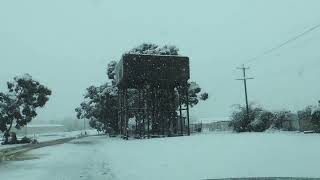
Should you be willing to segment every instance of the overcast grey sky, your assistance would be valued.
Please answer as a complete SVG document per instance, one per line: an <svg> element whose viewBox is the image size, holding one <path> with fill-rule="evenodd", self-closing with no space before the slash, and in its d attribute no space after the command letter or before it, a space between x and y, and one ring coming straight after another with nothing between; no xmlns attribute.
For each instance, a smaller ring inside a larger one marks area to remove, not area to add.
<svg viewBox="0 0 320 180"><path fill-rule="evenodd" d="M235 68L247 60L313 26L320 23L320 0L199 0L195 1L177 0L134 0L120 1L100 0L1 0L0 5L0 89L4 91L7 81L20 74L29 73L36 79L45 84L53 90L53 94L47 106L39 114L38 119L49 120L75 116L74 109L81 101L85 88L91 85L99 85L106 81L106 65L111 60L118 60L123 52L132 48L144 42L149 42L161 45L168 44L175 45L180 48L182 54L190 57L192 80L197 81L205 91L209 92L211 98L206 102L202 102L194 109L192 114L196 117L224 117L230 114L232 104L244 103L242 82L233 80L240 77L242 73ZM317 30L281 49L250 64L251 69L247 74L256 78L248 82L249 100L271 109L279 109L286 108L294 111L307 105L314 104L320 97L320 85L318 80L320 73L320 30Z"/></svg>

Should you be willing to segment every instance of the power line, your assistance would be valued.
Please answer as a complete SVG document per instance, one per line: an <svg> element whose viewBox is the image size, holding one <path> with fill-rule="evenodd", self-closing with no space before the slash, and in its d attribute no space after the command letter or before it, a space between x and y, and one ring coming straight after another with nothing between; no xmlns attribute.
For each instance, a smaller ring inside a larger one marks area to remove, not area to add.
<svg viewBox="0 0 320 180"><path fill-rule="evenodd" d="M301 37L319 28L320 28L320 24L316 25L297 35L291 38L276 46L272 48L265 51L259 55L256 56L252 58L245 62L245 64L251 63L252 62L260 60L258 59L266 55L271 53L276 50L281 48L286 45L294 41L295 41Z"/></svg>
<svg viewBox="0 0 320 180"><path fill-rule="evenodd" d="M260 58L273 52L292 42L297 40L303 36L319 28L320 28L320 24L318 24L314 26L301 33L291 38L276 46L272 48L265 51L259 55L256 56L246 61L245 60L245 64L247 64L256 61L261 60L258 58ZM244 82L245 85L247 80L254 78L246 78L245 75L245 71L250 68L243 66L236 69L242 69L244 73L244 77L241 79L235 79L238 80L243 80ZM247 113L248 111L248 103L247 90L246 85L245 86L245 93L246 99ZM221 82L219 86L217 86L220 90L221 86L225 86L226 84L226 82L224 80L222 84Z"/></svg>

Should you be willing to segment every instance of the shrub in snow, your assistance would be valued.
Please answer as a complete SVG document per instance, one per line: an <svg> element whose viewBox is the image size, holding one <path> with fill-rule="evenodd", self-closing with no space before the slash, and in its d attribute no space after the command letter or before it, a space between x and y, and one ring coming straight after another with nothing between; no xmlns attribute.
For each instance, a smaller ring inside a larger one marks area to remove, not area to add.
<svg viewBox="0 0 320 180"><path fill-rule="evenodd" d="M297 116L298 114L299 121L307 121L311 120L312 114L312 110L313 112L314 107L310 106L307 106L305 109L298 111Z"/></svg>
<svg viewBox="0 0 320 180"><path fill-rule="evenodd" d="M311 122L313 125L314 131L319 133L320 131L320 109L318 108L314 110L313 110L311 118Z"/></svg>
<svg viewBox="0 0 320 180"><path fill-rule="evenodd" d="M22 144L31 143L31 139L25 136L20 140L20 142L18 142Z"/></svg>
<svg viewBox="0 0 320 180"><path fill-rule="evenodd" d="M296 130L297 127L294 126L293 122L297 122L297 115L286 110L275 112L273 112L267 111L259 107L255 107L251 104L249 107L249 113L247 116L247 112L245 107L241 106L239 106L238 110L234 111L232 114L231 118L232 120L230 125L233 126L235 132L246 132L248 131L261 132L271 129L269 130L285 130L289 131ZM302 116L302 114L300 111L300 116Z"/></svg>
<svg viewBox="0 0 320 180"><path fill-rule="evenodd" d="M262 110L263 112L262 108L258 107L255 107L251 104L249 107L249 114L247 114L247 112L246 107L242 106L239 105L238 109L232 113L231 117L231 121L230 125L233 126L235 132L245 132L252 131L251 123L255 124L259 124L258 119L256 123L254 123L254 122L261 112Z"/></svg>
<svg viewBox="0 0 320 180"><path fill-rule="evenodd" d="M271 125L274 119L274 114L272 112L266 111L261 111L261 113L258 113L256 117L253 122L250 123L250 124L252 131L258 132L262 132L270 128Z"/></svg>
<svg viewBox="0 0 320 180"><path fill-rule="evenodd" d="M291 121L292 121L294 117L293 118L293 113L290 113L292 112L286 110L282 110L274 113L274 118L273 122L271 126L271 128L290 131L291 130L293 130L291 126Z"/></svg>
<svg viewBox="0 0 320 180"><path fill-rule="evenodd" d="M308 106L302 110L298 111L298 116L300 127L303 129L301 130L310 131L320 132L319 111L320 111L319 107L313 106Z"/></svg>

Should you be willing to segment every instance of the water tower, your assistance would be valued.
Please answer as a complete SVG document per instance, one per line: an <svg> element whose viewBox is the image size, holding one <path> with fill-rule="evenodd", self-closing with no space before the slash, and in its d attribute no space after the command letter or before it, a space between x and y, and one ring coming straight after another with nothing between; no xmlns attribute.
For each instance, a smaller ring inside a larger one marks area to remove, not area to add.
<svg viewBox="0 0 320 180"><path fill-rule="evenodd" d="M188 81L190 77L189 58L184 56L160 55L126 54L125 54L116 66L116 82L119 92L119 100L118 113L120 133L125 137L128 137L129 132L134 134L135 136L146 137L154 136L155 134L164 136L169 135L190 135L189 118L189 104L184 102L189 102L188 87ZM178 110L175 109L177 117L171 118L170 122L165 118L157 116L160 111L164 113L163 107L165 101L168 106L177 106ZM129 116L133 113L138 114L144 119L136 120L135 129L131 128L129 122ZM129 95L136 97L135 103L128 102L130 99ZM173 128L175 132L171 132Z"/></svg>

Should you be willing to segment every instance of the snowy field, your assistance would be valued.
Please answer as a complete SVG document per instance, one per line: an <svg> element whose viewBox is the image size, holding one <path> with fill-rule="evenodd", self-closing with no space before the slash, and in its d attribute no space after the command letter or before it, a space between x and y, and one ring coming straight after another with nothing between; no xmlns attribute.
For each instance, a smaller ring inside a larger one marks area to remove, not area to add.
<svg viewBox="0 0 320 180"><path fill-rule="evenodd" d="M182 180L239 177L320 177L319 163L320 159L320 134L282 133L277 133L244 133L240 134L230 133L217 133L194 135L190 137L181 137L125 141L120 139L101 136L95 136L72 141L66 144L42 148L27 153L24 157L31 160L4 162L0 166L0 178L8 180L22 179L33 180L57 180L86 179L100 180L104 179L129 180Z"/></svg>

